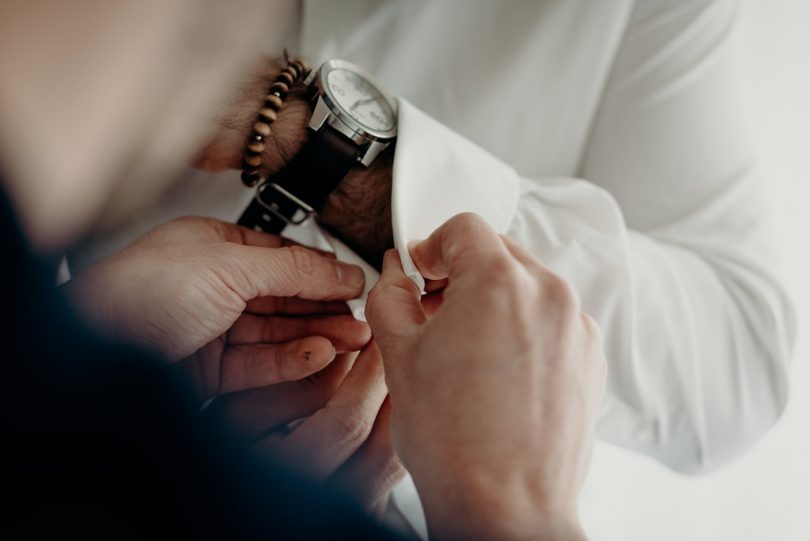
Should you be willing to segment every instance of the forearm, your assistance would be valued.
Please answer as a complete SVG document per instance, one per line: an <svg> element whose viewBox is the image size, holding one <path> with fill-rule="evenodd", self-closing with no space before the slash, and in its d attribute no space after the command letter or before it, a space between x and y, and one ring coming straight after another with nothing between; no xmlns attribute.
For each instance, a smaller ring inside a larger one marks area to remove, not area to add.
<svg viewBox="0 0 810 541"><path fill-rule="evenodd" d="M380 268L384 252L394 246L391 213L392 169L395 148L392 143L368 168L356 166L343 180L329 198L319 215L319 220L322 225L376 268Z"/></svg>

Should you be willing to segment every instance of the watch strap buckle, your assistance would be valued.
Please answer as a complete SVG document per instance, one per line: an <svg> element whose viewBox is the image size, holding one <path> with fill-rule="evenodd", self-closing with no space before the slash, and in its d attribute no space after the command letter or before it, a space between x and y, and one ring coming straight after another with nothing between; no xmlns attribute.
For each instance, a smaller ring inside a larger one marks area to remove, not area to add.
<svg viewBox="0 0 810 541"><path fill-rule="evenodd" d="M309 205L279 185L273 182L265 182L257 188L255 196L255 201L263 208L289 225L300 225L315 214L315 210ZM271 190L293 204L285 207L292 208L293 212L289 216L284 213L281 205L271 199L267 201L263 199L263 195L267 190Z"/></svg>

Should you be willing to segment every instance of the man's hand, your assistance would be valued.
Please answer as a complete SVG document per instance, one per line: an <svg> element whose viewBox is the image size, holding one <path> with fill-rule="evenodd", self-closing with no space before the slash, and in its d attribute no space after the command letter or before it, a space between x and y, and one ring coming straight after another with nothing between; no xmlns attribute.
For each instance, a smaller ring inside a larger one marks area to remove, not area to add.
<svg viewBox="0 0 810 541"><path fill-rule="evenodd" d="M393 409L392 430L396 450L413 476L423 502L432 536L443 539L582 538L577 515L577 497L589 464L598 404L603 390L606 372L599 331L593 321L582 313L570 286L509 240L500 237L477 216L467 214L453 218L410 252L425 278L447 281L447 287L427 300L432 316L427 315L416 286L404 275L396 252L387 252L381 280L371 292L366 312L383 356Z"/></svg>
<svg viewBox="0 0 810 541"><path fill-rule="evenodd" d="M216 397L203 414L236 426L253 443L258 453L290 460L314 477L331 480L349 489L370 511L384 508L389 491L405 475L391 445L389 427L390 411L379 352L371 343L356 361L354 352L369 344L369 327L353 319L343 301L359 294L363 284L362 270L300 246L284 246L282 239L211 219L185 218L160 226L122 251L82 273L64 286L82 312L106 331L157 350L178 363L194 383L201 400ZM308 417L292 431L287 423Z"/></svg>
<svg viewBox="0 0 810 541"><path fill-rule="evenodd" d="M288 380L315 372L331 361L337 351L356 351L370 338L366 326L353 320L342 303L328 302L353 298L361 292L365 280L361 269L299 246L283 246L283 239L212 219L182 218L162 225L118 253L88 269L64 286L88 320L115 336L154 349L173 362L192 355L215 359L216 369L224 356L231 362L223 377L233 373L234 381L218 381L218 389L243 387L248 373L254 374L260 386L281 375ZM207 360L199 367L205 375ZM298 360L294 363L285 362L289 358Z"/></svg>
<svg viewBox="0 0 810 541"><path fill-rule="evenodd" d="M389 428L391 411L384 380L382 362L376 345L372 342L358 355L341 355L323 370L302 380L224 396L214 400L204 415L225 419L230 424L235 424L239 433L251 443L258 454L287 462L312 478L329 481L350 491L366 509L372 512L384 511L390 490L401 480L405 472L394 451ZM289 423L303 419L290 427Z"/></svg>

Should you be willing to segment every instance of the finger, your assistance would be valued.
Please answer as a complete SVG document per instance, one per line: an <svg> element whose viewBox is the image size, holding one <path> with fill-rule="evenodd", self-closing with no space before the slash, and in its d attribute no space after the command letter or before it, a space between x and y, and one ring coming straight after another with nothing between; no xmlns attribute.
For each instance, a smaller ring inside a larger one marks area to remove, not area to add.
<svg viewBox="0 0 810 541"><path fill-rule="evenodd" d="M337 356L335 360L323 369L301 380L277 384L218 397L205 411L205 415L218 419L223 419L245 439L253 440L261 436L267 447L273 447L274 439L269 437L269 432L295 420L307 417L326 405L340 385L351 368L358 354L343 354Z"/></svg>
<svg viewBox="0 0 810 541"><path fill-rule="evenodd" d="M336 259L336 255L333 251L329 251L305 244L299 242L282 236L281 241L281 246L286 247L290 247L297 246L305 248L325 257L331 259Z"/></svg>
<svg viewBox="0 0 810 541"><path fill-rule="evenodd" d="M407 336L411 336L419 326L425 322L426 317L421 305L421 294L417 286L404 273L397 250L389 250L384 255L382 272L379 281L369 293L365 313L374 334L384 349L396 343L400 346L405 346L402 342Z"/></svg>
<svg viewBox="0 0 810 541"><path fill-rule="evenodd" d="M291 317L258 316L249 314L242 314L227 333L227 345L287 342L313 336L324 337L330 341L338 353L360 350L371 339L370 328L366 323L356 320L350 315Z"/></svg>
<svg viewBox="0 0 810 541"><path fill-rule="evenodd" d="M371 516L376 518L379 520L383 519L386 511L390 502L390 496L391 494L390 491L384 495L377 503L373 505L369 512Z"/></svg>
<svg viewBox="0 0 810 541"><path fill-rule="evenodd" d="M442 304L443 300L443 291L439 290L423 296L421 302L423 310L427 318L429 318L438 311Z"/></svg>
<svg viewBox="0 0 810 541"><path fill-rule="evenodd" d="M390 431L391 404L390 398L386 398L379 411L368 439L363 445L332 477L333 481L356 495L362 505L371 512L380 502L385 500L391 489L404 478L406 472L394 449Z"/></svg>
<svg viewBox="0 0 810 541"><path fill-rule="evenodd" d="M238 225L233 223L227 222L217 221L216 225L223 240L234 243L258 247L277 248L283 245L285 239L279 235L271 234Z"/></svg>
<svg viewBox="0 0 810 541"><path fill-rule="evenodd" d="M442 280L426 280L425 287L425 291L429 293L440 290L446 288L449 282L446 278Z"/></svg>
<svg viewBox="0 0 810 541"><path fill-rule="evenodd" d="M299 315L322 314L347 314L351 312L345 302L341 301L319 301L302 299L295 297L271 297L258 297L248 301L245 311L249 313L261 314Z"/></svg>
<svg viewBox="0 0 810 541"><path fill-rule="evenodd" d="M357 297L362 291L365 279L363 272L359 267L340 262L323 256L312 250L298 246L269 249L223 242L215 255L221 256L216 260L221 266L217 269L230 287L246 300L263 296L296 297L312 300L345 300Z"/></svg>
<svg viewBox="0 0 810 541"><path fill-rule="evenodd" d="M333 259L337 256L333 253L313 247L306 246L296 241L277 235L259 231L232 223L217 221L217 226L220 230L222 238L227 241L248 246L272 248L298 246L307 248L325 257Z"/></svg>
<svg viewBox="0 0 810 541"><path fill-rule="evenodd" d="M515 241L503 234L501 238L511 255L528 269L533 271L550 272L548 268L543 265L536 257L531 254Z"/></svg>
<svg viewBox="0 0 810 541"><path fill-rule="evenodd" d="M329 403L306 420L276 448L280 455L300 465L315 478L324 479L335 472L368 438L381 405L387 394L379 351L373 341L359 355L352 368Z"/></svg>
<svg viewBox="0 0 810 541"><path fill-rule="evenodd" d="M451 218L436 230L424 241L413 244L410 248L410 253L417 267L425 278L435 280L450 278L477 268L495 256L501 256L507 251L499 236L480 216L470 213L462 213Z"/></svg>
<svg viewBox="0 0 810 541"><path fill-rule="evenodd" d="M218 389L209 389L209 396L252 389L286 381L299 380L316 372L323 368L335 358L336 352L330 341L322 337L310 337L282 344L242 345L227 347L222 354L221 375Z"/></svg>

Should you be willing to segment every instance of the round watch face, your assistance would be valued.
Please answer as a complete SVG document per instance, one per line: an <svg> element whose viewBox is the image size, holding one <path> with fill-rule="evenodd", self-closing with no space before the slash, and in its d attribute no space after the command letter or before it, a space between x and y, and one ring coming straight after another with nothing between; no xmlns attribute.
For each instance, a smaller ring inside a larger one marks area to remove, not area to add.
<svg viewBox="0 0 810 541"><path fill-rule="evenodd" d="M343 111L360 124L369 129L379 131L388 131L394 127L395 115L389 102L375 86L360 75L347 69L338 68L328 72L326 80L329 90L334 99Z"/></svg>

